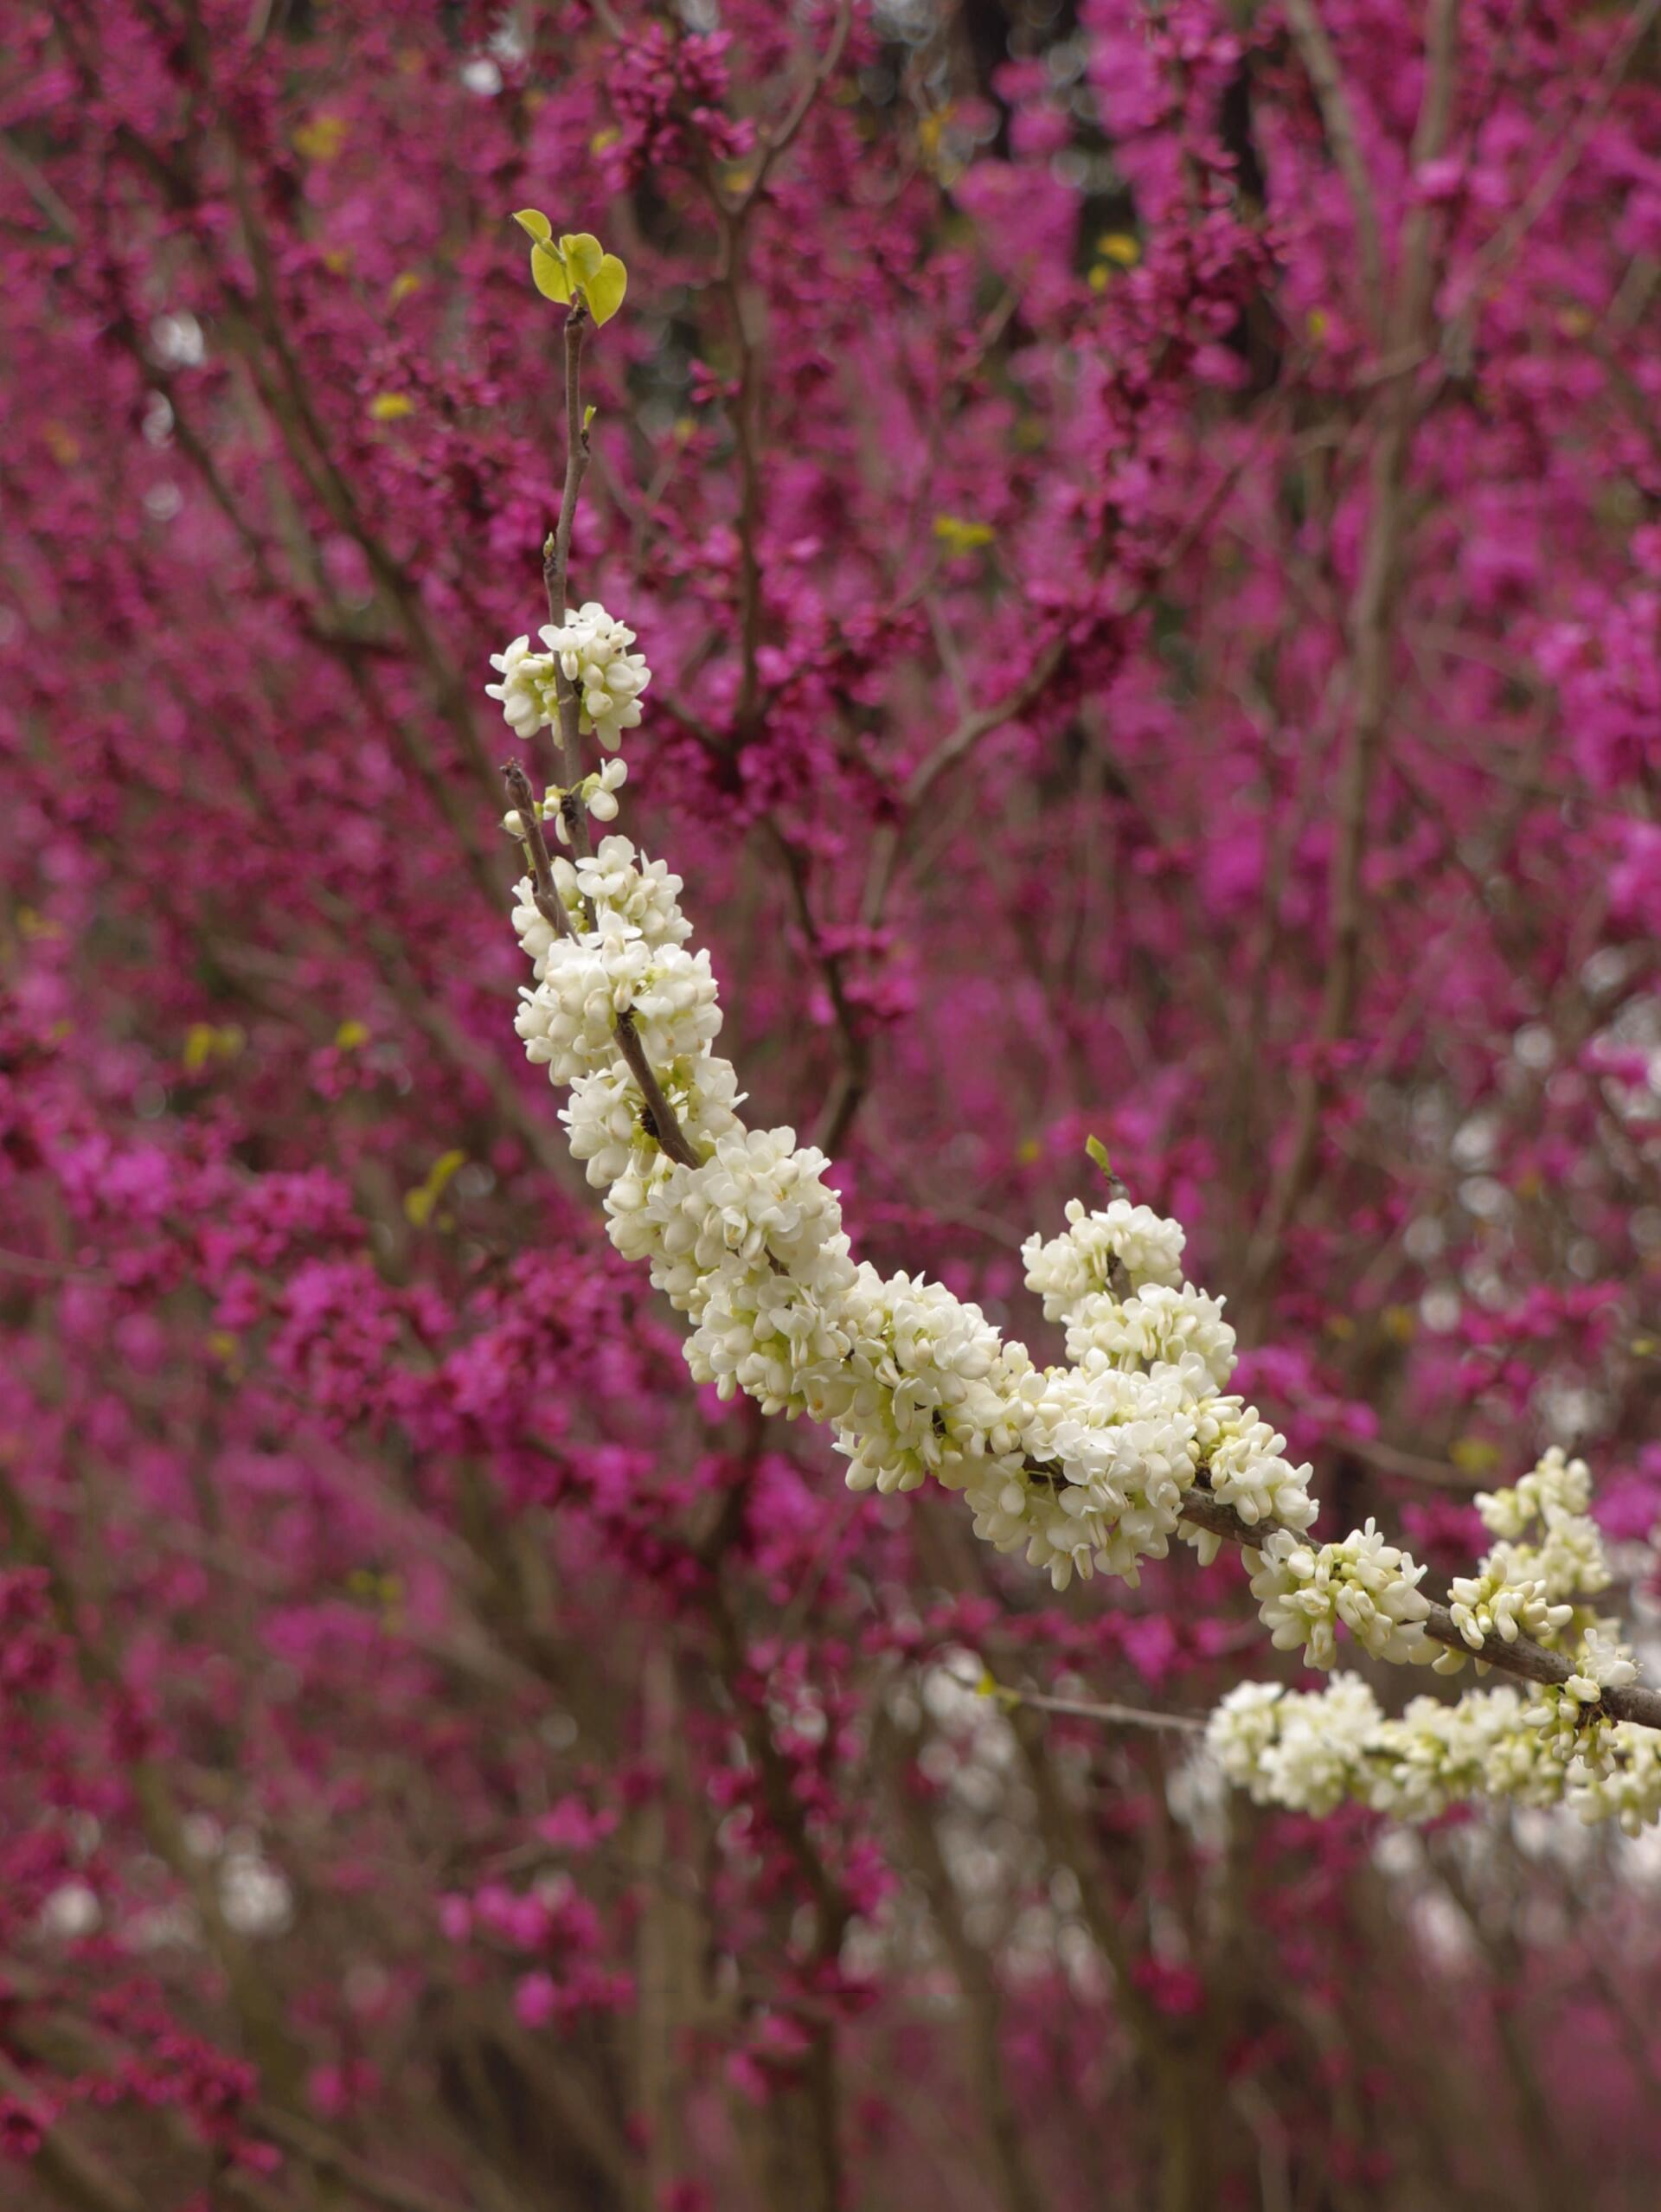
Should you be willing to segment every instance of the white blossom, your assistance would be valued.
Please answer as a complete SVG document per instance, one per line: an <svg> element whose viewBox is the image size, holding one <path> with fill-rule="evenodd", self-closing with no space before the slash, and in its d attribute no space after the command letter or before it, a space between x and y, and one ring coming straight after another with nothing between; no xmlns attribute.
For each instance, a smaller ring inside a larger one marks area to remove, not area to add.
<svg viewBox="0 0 1661 2212"><path fill-rule="evenodd" d="M1553 1447L1514 1488L1478 1495L1476 1503L1485 1524L1497 1539L1471 1576L1455 1578L1450 1585L1451 1611L1465 1644L1480 1652L1491 1635L1513 1643L1520 1635L1551 1646L1574 1619L1574 1599L1594 1596L1606 1587L1612 1576L1599 1528L1584 1510L1590 1498L1590 1476L1584 1460L1568 1460L1560 1447ZM1463 1654L1449 1651L1436 1662L1440 1671L1454 1672L1463 1663Z"/></svg>
<svg viewBox="0 0 1661 2212"><path fill-rule="evenodd" d="M503 654L491 656L491 665L502 675L502 683L485 686L486 696L501 702L505 719L519 737L527 739L555 721L556 713L554 689L554 662L551 655L530 653L529 633L523 633L510 642Z"/></svg>
<svg viewBox="0 0 1661 2212"><path fill-rule="evenodd" d="M1023 1246L1028 1285L1066 1334L1066 1363L1041 1369L974 1305L919 1275L883 1276L853 1257L825 1157L787 1128L747 1129L734 1068L714 1049L721 1018L708 953L689 949L679 877L612 834L592 854L553 857L553 888L568 926L556 929L521 882L512 921L533 971L516 1020L528 1055L571 1093L561 1111L573 1152L603 1196L611 1239L689 1321L685 1357L696 1380L830 1428L852 1490L907 1492L931 1480L963 1496L978 1537L1046 1572L1056 1588L1100 1572L1132 1581L1178 1536L1209 1561L1220 1539L1187 1516L1203 1491L1262 1536L1247 1555L1254 1593L1275 1645L1331 1669L1340 1625L1374 1658L1418 1663L1432 1657L1421 1568L1369 1523L1336 1542L1315 1543L1310 1466L1288 1460L1286 1439L1228 1388L1236 1354L1221 1302L1184 1279L1181 1226L1124 1198L1093 1213L1071 1202L1061 1234ZM1603 1696L1636 1677L1632 1656L1582 1603L1610 1580L1582 1462L1552 1451L1516 1485L1478 1500L1495 1543L1472 1574L1453 1584L1453 1616L1472 1651L1525 1636L1566 1651L1569 1676L1528 1701L1507 1687L1449 1702L1420 1696L1391 1719L1358 1677L1341 1673L1318 1695L1245 1683L1212 1716L1207 1740L1226 1773L1260 1801L1324 1813L1348 1798L1400 1818L1424 1819L1477 1789L1638 1826L1661 1815L1661 1736L1610 1720ZM584 724L610 750L638 720L648 671L629 631L589 601L531 653L523 636L494 660L504 715L524 734L553 718L555 667L579 691ZM670 1159L618 1040L625 1016L693 1157ZM612 820L625 768L610 760L575 787L590 815Z"/></svg>
<svg viewBox="0 0 1661 2212"><path fill-rule="evenodd" d="M1110 1269L1114 1259L1123 1265L1133 1291L1150 1284L1175 1287L1181 1284L1183 1232L1177 1223L1162 1218L1148 1207L1117 1198L1104 1210L1087 1214L1081 1201L1069 1201L1065 1210L1069 1227L1060 1237L1046 1241L1036 1234L1023 1246L1028 1289L1042 1298L1047 1320L1069 1322L1078 1304L1091 1294L1111 1291Z"/></svg>
<svg viewBox="0 0 1661 2212"><path fill-rule="evenodd" d="M1196 1356L1206 1369L1210 1389L1224 1390L1235 1365L1234 1330L1222 1319L1222 1304L1185 1283L1177 1287L1151 1281L1122 1303L1105 1292L1086 1295L1074 1305L1067 1334L1067 1357L1078 1365L1093 1350L1129 1371Z"/></svg>
<svg viewBox="0 0 1661 2212"><path fill-rule="evenodd" d="M1358 1643L1375 1657L1402 1662L1426 1657L1422 1623L1430 1608L1417 1587L1426 1571L1403 1551L1386 1542L1371 1519L1341 1541L1313 1547L1279 1529L1247 1561L1254 1568L1250 1587L1276 1649L1303 1648L1305 1664L1325 1670L1336 1662L1336 1627L1341 1621Z"/></svg>
<svg viewBox="0 0 1661 2212"><path fill-rule="evenodd" d="M616 794L627 779L627 764L619 756L605 761L597 773L585 780L581 791L587 809L595 820L613 821L619 811Z"/></svg>
<svg viewBox="0 0 1661 2212"><path fill-rule="evenodd" d="M1205 1453L1209 1488L1221 1501L1231 1506L1249 1527L1276 1521L1297 1530L1307 1529L1316 1517L1317 1506L1307 1488L1312 1471L1307 1462L1295 1466L1284 1457L1286 1440L1237 1397L1213 1397L1196 1407L1201 1446Z"/></svg>
<svg viewBox="0 0 1661 2212"><path fill-rule="evenodd" d="M1504 1642L1515 1642L1520 1634L1537 1642L1552 1638L1574 1618L1572 1606L1549 1604L1546 1580L1519 1572L1512 1546L1498 1545L1491 1551L1477 1575L1453 1579L1450 1585L1450 1610L1456 1626L1472 1651L1480 1651L1490 1634L1497 1633Z"/></svg>
<svg viewBox="0 0 1661 2212"><path fill-rule="evenodd" d="M1513 1488L1478 1494L1474 1502L1485 1524L1493 1535L1515 1540L1522 1537L1531 1522L1546 1518L1551 1512L1584 1513L1590 1501L1590 1471L1584 1459L1569 1460L1561 1447L1553 1446L1545 1452L1530 1474L1523 1476Z"/></svg>
<svg viewBox="0 0 1661 2212"><path fill-rule="evenodd" d="M562 625L545 625L539 633L547 649L550 671L555 663L578 695L581 708L580 727L585 734L592 733L608 751L617 750L625 731L638 725L641 719L640 696L651 680L645 656L627 651L635 643L635 632L610 616L600 602L591 600L567 617Z"/></svg>

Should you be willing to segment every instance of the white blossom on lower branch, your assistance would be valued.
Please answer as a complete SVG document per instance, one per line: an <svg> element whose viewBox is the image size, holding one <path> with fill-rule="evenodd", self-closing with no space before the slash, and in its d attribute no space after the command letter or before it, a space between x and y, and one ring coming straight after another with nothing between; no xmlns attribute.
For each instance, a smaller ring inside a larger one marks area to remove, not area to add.
<svg viewBox="0 0 1661 2212"><path fill-rule="evenodd" d="M1661 1733L1590 1716L1566 1687L1529 1696L1509 1685L1470 1691L1451 1703L1426 1695L1412 1699L1400 1718L1387 1717L1370 1688L1355 1675L1341 1671L1318 1693L1248 1681L1229 1693L1209 1717L1205 1742L1227 1777L1259 1803L1324 1816L1348 1800L1400 1820L1422 1822L1478 1793L1540 1807L1567 1805L1588 1823L1613 1818L1631 1836L1661 1818Z"/></svg>
<svg viewBox="0 0 1661 2212"><path fill-rule="evenodd" d="M786 1129L747 1129L734 1068L715 1050L722 1020L708 953L689 951L678 877L613 834L590 856L551 862L567 929L556 929L523 882L512 919L534 972L516 1018L528 1055L571 1093L561 1113L591 1184L602 1190L611 1239L692 1324L684 1354L696 1380L830 1427L854 1489L907 1492L930 1479L965 1497L978 1536L1047 1572L1056 1589L1100 1571L1132 1582L1178 1537L1209 1561L1220 1538L1185 1517L1196 1484L1265 1537L1247 1556L1263 1619L1277 1645L1331 1668L1340 1629L1379 1659L1459 1665L1426 1639L1421 1568L1369 1523L1334 1543L1305 1539L1317 1512L1307 1466L1287 1460L1285 1439L1228 1388L1236 1354L1222 1304L1184 1279L1181 1226L1122 1197L1093 1212L1070 1202L1062 1234L1024 1246L1028 1285L1066 1333L1066 1362L1040 1369L972 1304L918 1276L884 1276L852 1256L824 1156ZM1497 1542L1473 1576L1454 1586L1456 1623L1474 1652L1491 1637L1573 1638L1576 1675L1530 1702L1510 1689L1480 1691L1449 1705L1421 1696L1393 1722L1353 1676L1318 1696L1248 1683L1218 1709L1209 1739L1227 1773L1264 1801L1326 1811L1347 1798L1417 1819L1478 1788L1639 1823L1661 1810L1660 1736L1606 1721L1599 1692L1632 1670L1607 1624L1577 1604L1609 1580L1587 1504L1585 1468L1554 1454L1515 1489L1480 1501ZM496 660L504 715L523 734L553 717L555 659L604 744L633 724L649 673L628 632L591 602L532 656L522 637ZM670 1160L617 1040L624 1016L698 1164ZM620 775L602 773L579 788L591 812L611 819Z"/></svg>

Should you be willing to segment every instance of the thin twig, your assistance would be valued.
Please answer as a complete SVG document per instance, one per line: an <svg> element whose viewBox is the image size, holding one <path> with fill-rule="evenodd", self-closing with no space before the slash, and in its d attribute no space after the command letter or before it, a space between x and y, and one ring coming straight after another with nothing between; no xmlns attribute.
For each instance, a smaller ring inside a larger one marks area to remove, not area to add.
<svg viewBox="0 0 1661 2212"><path fill-rule="evenodd" d="M619 1051L642 1095L645 1126L667 1156L679 1164L695 1167L700 1164L646 1057L631 1011L624 1010L615 1015L614 1030ZM536 812L528 778L518 762L509 762L502 771L510 799L520 817L523 842L530 862L533 899L540 914L561 936L574 935L574 930L555 882L544 833Z"/></svg>
<svg viewBox="0 0 1661 2212"><path fill-rule="evenodd" d="M1314 92L1331 152L1346 186L1354 212L1365 317L1370 324L1376 319L1383 296L1383 261L1377 209L1369 171L1363 154L1352 111L1337 57L1313 0L1286 0L1286 19Z"/></svg>
<svg viewBox="0 0 1661 2212"><path fill-rule="evenodd" d="M1620 87L1627 70L1661 9L1661 0L1639 0L1625 33L1611 52L1596 86L1562 133L1555 153L1540 171L1534 187L1477 255L1470 273L1468 295L1449 330L1467 338L1476 311L1521 244L1573 173ZM1457 345L1449 345L1450 354L1461 350Z"/></svg>
<svg viewBox="0 0 1661 2212"><path fill-rule="evenodd" d="M997 1683L988 1674L977 1682L947 1669L950 1678L960 1687L988 1698L1002 1706L1026 1708L1057 1715L1164 1732L1202 1733L1205 1722L1195 1715L1160 1712L1115 1703L1074 1700L1023 1691Z"/></svg>
<svg viewBox="0 0 1661 2212"><path fill-rule="evenodd" d="M518 761L508 761L501 771L511 805L520 818L521 837L530 862L533 899L540 914L554 928L557 937L573 934L571 920L553 879L550 858L529 778Z"/></svg>
<svg viewBox="0 0 1661 2212"><path fill-rule="evenodd" d="M388 2212L462 2212L452 2199L437 2197L423 2188L386 2172L381 2163L362 2158L308 2119L268 2106L257 2106L250 2116L255 2127L283 2143L322 2173L338 2178L368 2201L388 2208Z"/></svg>
<svg viewBox="0 0 1661 2212"><path fill-rule="evenodd" d="M576 509L589 458L589 436L582 408L580 372L587 314L580 298L568 313L563 338L568 466L555 530L544 555L544 578L551 623L562 627L568 613L569 557ZM573 850L580 857L587 857L592 849L587 815L577 790L582 779L580 746L580 703L574 687L556 658L555 676L564 791L561 808Z"/></svg>
<svg viewBox="0 0 1661 2212"><path fill-rule="evenodd" d="M824 53L778 130L770 133L754 175L734 212L742 213L760 193L773 163L797 136L819 94L839 62L851 25L853 0L840 0L837 19Z"/></svg>
<svg viewBox="0 0 1661 2212"><path fill-rule="evenodd" d="M22 1274L48 1280L98 1283L111 1283L116 1278L107 1270L81 1267L52 1259L7 1250L0 1250L0 1271Z"/></svg>
<svg viewBox="0 0 1661 2212"><path fill-rule="evenodd" d="M569 555L575 510L588 462L588 437L581 401L580 367L586 316L579 302L568 317L564 336L568 458L561 510L544 555L544 578L550 614L555 625L562 625L567 612ZM644 1126L670 1159L692 1168L701 1164L645 1054L631 1010L623 1009L613 1016L618 1049L642 1096ZM554 880L550 857L529 779L520 764L510 761L502 771L513 806L519 813L523 839L530 863L534 901L540 913L560 936L576 933ZM574 855L586 859L593 851L587 812L581 800L580 701L556 659L555 676L565 785L560 806ZM584 898L583 909L589 929L596 926L592 904Z"/></svg>
<svg viewBox="0 0 1661 2212"><path fill-rule="evenodd" d="M1414 434L1427 400L1414 382L1413 364L1428 348L1437 271L1435 210L1415 204L1401 226L1401 265L1386 328L1388 356L1402 365L1377 385L1365 538L1350 621L1354 698L1348 739L1339 771L1333 854L1329 879L1330 940L1316 1042L1329 1049L1350 1034L1360 994L1367 910L1365 866L1370 808L1391 708L1395 620L1408 541L1408 486ZM1318 1161L1322 1115L1331 1091L1330 1054L1318 1054L1297 1082L1292 1138L1252 1234L1246 1273L1248 1292L1260 1299ZM1414 169L1441 155L1452 125L1459 0L1431 0L1427 31L1428 76L1411 151Z"/></svg>
<svg viewBox="0 0 1661 2212"><path fill-rule="evenodd" d="M0 2092L39 2128L41 2138L29 2162L50 2189L77 2212L146 2212L144 2201L127 2180L104 2163L53 2110L31 2078L3 2054L0 2054Z"/></svg>
<svg viewBox="0 0 1661 2212"><path fill-rule="evenodd" d="M587 315L580 299L569 309L563 331L566 427L568 442L567 464L561 500L550 550L545 555L544 577L551 622L562 625L568 611L569 555L576 509L589 460L589 439L583 420L580 379L581 358Z"/></svg>

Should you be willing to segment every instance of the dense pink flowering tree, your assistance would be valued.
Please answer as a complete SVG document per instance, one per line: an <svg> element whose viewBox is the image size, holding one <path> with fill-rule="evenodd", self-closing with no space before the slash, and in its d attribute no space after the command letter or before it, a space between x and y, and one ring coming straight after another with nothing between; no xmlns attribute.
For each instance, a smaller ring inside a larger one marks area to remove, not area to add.
<svg viewBox="0 0 1661 2212"><path fill-rule="evenodd" d="M1632 1547L1661 1516L1661 102L1652 3L1003 0L445 6L409 0L17 0L0 70L0 330L12 399L0 473L0 2184L4 2201L122 2212L887 2208L1642 2206L1661 2167L1653 1851L1534 1816L1451 1818L1424 1831L1258 1811L1207 1782L1183 1725L1266 1657L1237 1565L1067 1592L976 1546L950 1500L850 1498L821 1439L689 1384L673 1317L614 1253L509 1024L518 983L488 656L533 622L565 465L559 312L535 296L507 211L532 203L625 253L630 301L587 349L593 448L570 557L576 591L626 613L653 662L629 826L686 878L755 1115L824 1145L866 1253L935 1277L1042 1344L1017 1246L1092 1185L1093 1132L1138 1198L1181 1216L1247 1349L1241 1379L1316 1465L1324 1529L1378 1510L1443 1571L1479 1549L1469 1493L1562 1441L1594 1461L1606 1537Z"/></svg>

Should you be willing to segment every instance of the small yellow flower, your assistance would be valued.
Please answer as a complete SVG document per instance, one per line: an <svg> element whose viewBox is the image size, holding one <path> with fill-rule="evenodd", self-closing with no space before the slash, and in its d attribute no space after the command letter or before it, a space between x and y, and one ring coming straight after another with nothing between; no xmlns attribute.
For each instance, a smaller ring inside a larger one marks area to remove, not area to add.
<svg viewBox="0 0 1661 2212"><path fill-rule="evenodd" d="M945 107L922 118L918 126L919 143L927 159L932 162L938 157L945 131L953 112L952 105L948 103Z"/></svg>
<svg viewBox="0 0 1661 2212"><path fill-rule="evenodd" d="M183 1054L183 1065L188 1073L197 1074L216 1059L233 1059L240 1052L246 1041L245 1032L236 1024L219 1026L198 1022L189 1028Z"/></svg>
<svg viewBox="0 0 1661 2212"><path fill-rule="evenodd" d="M947 514L934 516L933 529L934 536L952 554L959 555L984 548L994 541L997 533L990 524Z"/></svg>
<svg viewBox="0 0 1661 2212"><path fill-rule="evenodd" d="M323 112L294 131L292 142L297 151L306 160L326 163L338 154L348 135L345 118L335 113Z"/></svg>
<svg viewBox="0 0 1661 2212"><path fill-rule="evenodd" d="M1490 1441L1478 1437L1465 1437L1455 1440L1450 1448L1449 1457L1453 1464L1463 1472L1475 1476L1485 1474L1499 1464L1502 1456L1498 1448Z"/></svg>

